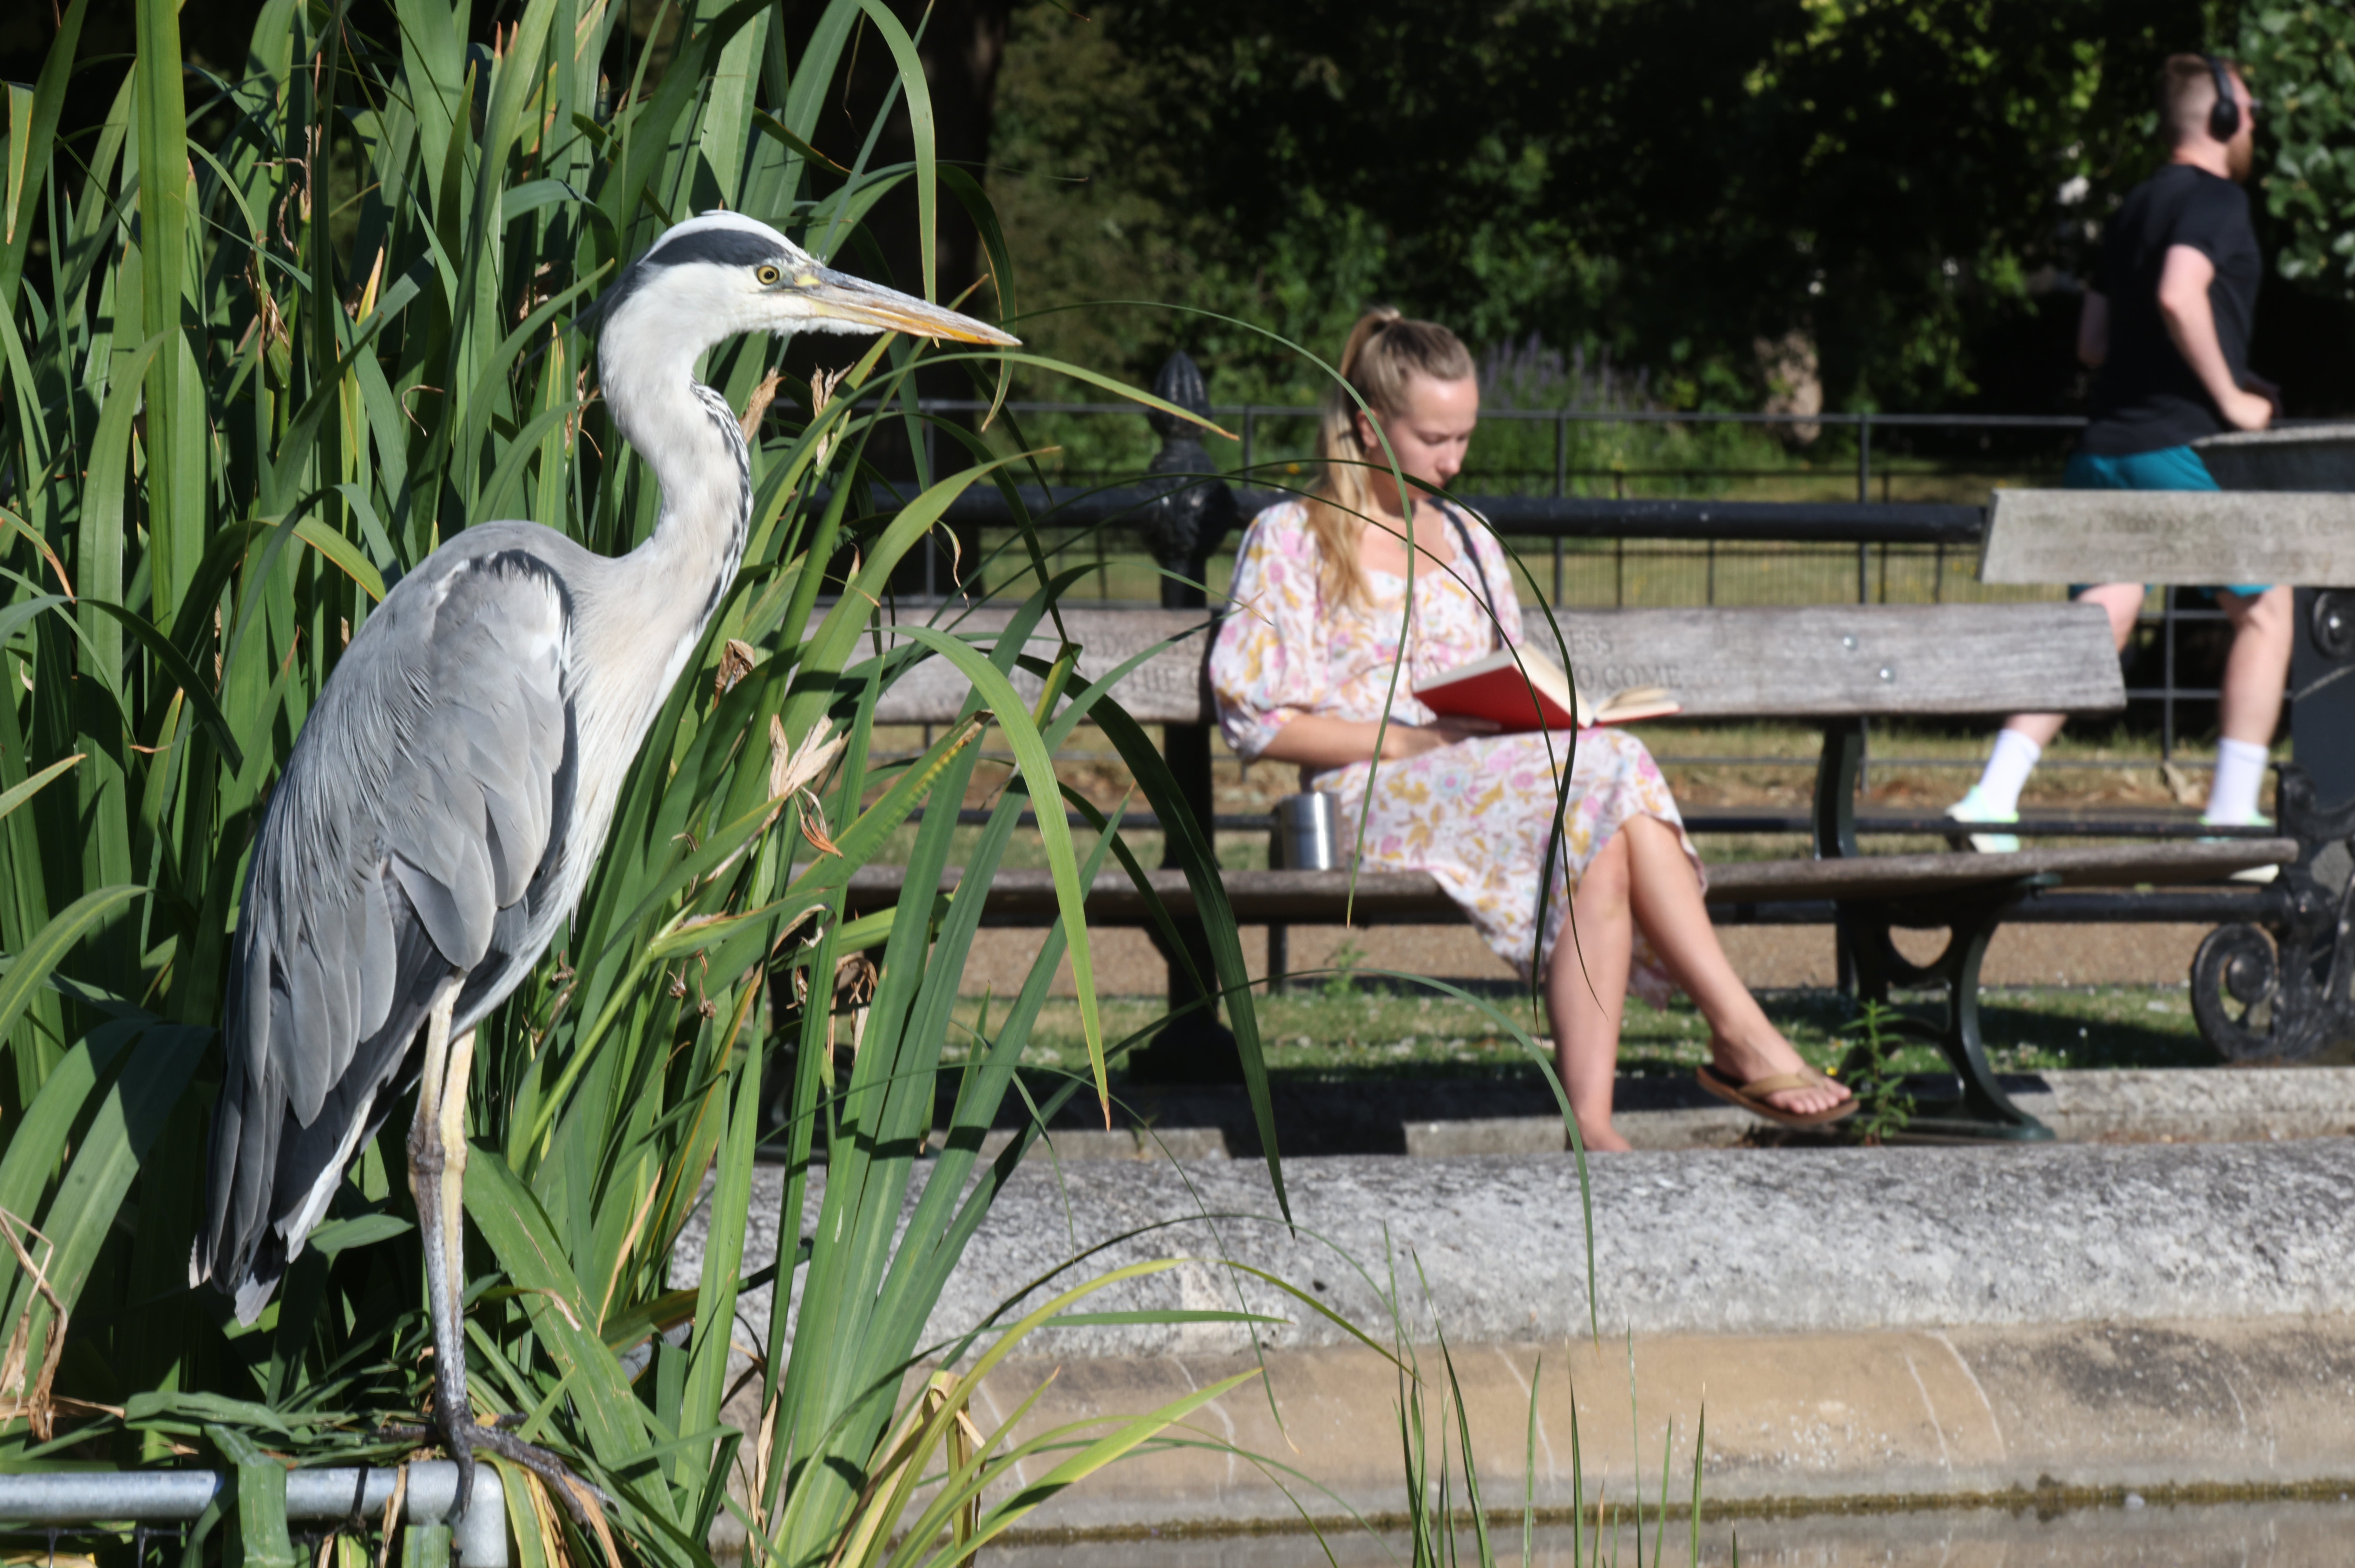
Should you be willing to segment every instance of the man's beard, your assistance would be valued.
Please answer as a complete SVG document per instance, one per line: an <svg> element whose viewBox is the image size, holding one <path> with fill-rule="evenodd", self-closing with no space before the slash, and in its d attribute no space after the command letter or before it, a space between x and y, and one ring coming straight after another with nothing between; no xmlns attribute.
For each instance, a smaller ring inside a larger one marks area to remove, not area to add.
<svg viewBox="0 0 2355 1568"><path fill-rule="evenodd" d="M2252 176L2254 165L2254 136L2243 135L2234 138L2227 144L2228 167L2232 178L2236 182L2246 183Z"/></svg>

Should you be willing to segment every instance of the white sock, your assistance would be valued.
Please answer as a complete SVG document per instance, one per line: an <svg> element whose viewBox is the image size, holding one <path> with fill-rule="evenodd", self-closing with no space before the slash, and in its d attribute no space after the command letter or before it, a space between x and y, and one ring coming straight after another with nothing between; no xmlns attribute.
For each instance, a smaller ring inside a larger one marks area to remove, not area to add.
<svg viewBox="0 0 2355 1568"><path fill-rule="evenodd" d="M2220 741L2206 814L2211 822L2232 826L2247 825L2254 819L2268 758L2267 747L2222 738Z"/></svg>
<svg viewBox="0 0 2355 1568"><path fill-rule="evenodd" d="M2016 812L2019 796L2041 754L2041 746L2019 731L2006 728L1998 732L1991 754L1977 787L1980 805L1998 814Z"/></svg>

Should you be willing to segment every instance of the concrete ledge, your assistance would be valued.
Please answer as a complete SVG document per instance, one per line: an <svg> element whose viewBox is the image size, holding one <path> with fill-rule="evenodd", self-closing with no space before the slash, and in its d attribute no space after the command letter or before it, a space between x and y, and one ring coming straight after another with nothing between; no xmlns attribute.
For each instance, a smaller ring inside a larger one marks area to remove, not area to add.
<svg viewBox="0 0 2355 1568"><path fill-rule="evenodd" d="M2095 1070L2004 1076L2005 1090L2064 1141L2179 1143L2277 1140L2355 1134L2355 1068L2210 1069ZM1550 1091L1531 1082L1437 1079L1279 1085L1275 1094L1279 1140L1288 1156L1368 1153L1431 1157L1561 1153L1569 1146ZM1107 1128L1082 1124L1077 1108L1052 1132L1055 1157L1063 1160L1257 1157L1259 1139L1241 1090L1128 1085L1120 1091L1136 1125ZM1708 1096L1689 1077L1621 1079L1616 1125L1640 1149L1724 1148L1774 1134L1769 1125ZM1953 1094L1951 1076L1922 1075L1915 1087L1925 1098ZM984 1145L993 1157L1011 1135L1000 1133Z"/></svg>
<svg viewBox="0 0 2355 1568"><path fill-rule="evenodd" d="M1279 1223L1264 1168L1253 1161L1080 1162L1018 1172L969 1246L927 1329L936 1342L990 1320L1082 1251L1107 1242L1054 1288L1146 1258L1187 1262L1091 1297L1089 1310L1241 1307L1288 1319L1259 1339L1288 1438L1250 1386L1199 1416L1202 1432L1303 1469L1359 1509L1399 1507L1395 1371L1330 1322L1219 1259L1261 1267L1377 1338L1452 1344L1483 1469L1517 1496L1530 1383L1543 1346L1540 1501L1567 1507L1569 1392L1574 1378L1588 1470L1631 1496L1637 1453L1655 1488L1665 1421L1689 1435L1708 1394L1710 1494L1723 1500L1969 1496L2062 1488L2355 1483L2355 1141L2320 1138L2274 1144L1640 1152L1591 1162L1592 1264L1575 1163L1565 1156L1296 1158L1284 1167L1297 1231ZM1031 1364L1007 1367L987 1402L1001 1413L1060 1365L1038 1421L1142 1413L1256 1360L1239 1325L1095 1325L1041 1331ZM1298 1519L1297 1509L1245 1461L1196 1449L1124 1467L1057 1506L1061 1525L1240 1524ZM782 1171L760 1171L745 1253L748 1270L776 1256ZM702 1234L690 1225L673 1282L698 1277ZM770 1291L745 1297L748 1338L765 1336ZM1632 1333L1642 1436L1629 1433L1627 1338ZM1590 1339L1590 1281L1603 1349Z"/></svg>
<svg viewBox="0 0 2355 1568"><path fill-rule="evenodd" d="M1664 1454L1671 1455L1671 1497L1689 1500L1693 1437L1706 1407L1705 1497L1721 1505L2016 1498L2166 1488L2195 1477L2205 1486L2311 1488L2355 1478L2355 1425L2344 1418L2355 1384L2355 1319L2335 1317L2254 1324L2149 1324L1796 1336L1655 1337L1633 1342L1618 1341L1457 1348L1452 1360L1489 1505L1520 1506L1533 1382L1537 1386L1536 1506L1560 1514L1582 1501L1572 1488L1572 1408L1584 1498L1657 1499ZM1398 1513L1405 1507L1397 1371L1376 1353L1355 1346L1270 1355L1264 1392L1246 1384L1193 1424L1220 1446L1182 1448L1135 1458L1057 1499L1038 1528L1234 1527ZM1255 1364L1241 1357L1007 1362L985 1388L987 1429L1052 1374L1060 1372L1018 1431L1145 1413ZM1435 1350L1419 1351L1430 1422L1446 1374ZM1305 1473L1325 1490L1279 1479L1225 1445Z"/></svg>
<svg viewBox="0 0 2355 1568"><path fill-rule="evenodd" d="M2265 1145L1746 1150L1625 1155L1592 1160L1593 1316L1606 1334L1829 1333L2098 1322L2245 1320L2339 1314L2355 1301L2355 1144L2337 1138ZM1262 1165L1207 1160L1187 1169L1109 1160L1025 1168L1003 1191L942 1297L930 1328L936 1339L961 1334L1090 1247L1109 1243L1056 1286L1140 1259L1244 1261L1305 1288L1337 1314L1375 1331L1389 1323L1389 1270L1428 1283L1413 1317L1460 1345L1559 1342L1588 1333L1590 1265L1577 1170L1568 1156L1366 1158L1294 1159L1284 1167L1297 1232L1283 1226ZM1349 1342L1346 1333L1274 1291L1199 1261L1092 1297L1092 1310L1247 1304L1298 1322L1263 1332L1262 1343L1282 1350ZM1057 1331L1056 1352L1070 1357L1235 1354L1250 1343L1232 1324L1091 1327ZM776 1255L782 1171L757 1172L745 1267L761 1267ZM674 1279L685 1285L700 1276L700 1221L684 1233ZM765 1336L769 1292L743 1301L752 1332ZM823 1185L814 1179L805 1224L814 1221Z"/></svg>

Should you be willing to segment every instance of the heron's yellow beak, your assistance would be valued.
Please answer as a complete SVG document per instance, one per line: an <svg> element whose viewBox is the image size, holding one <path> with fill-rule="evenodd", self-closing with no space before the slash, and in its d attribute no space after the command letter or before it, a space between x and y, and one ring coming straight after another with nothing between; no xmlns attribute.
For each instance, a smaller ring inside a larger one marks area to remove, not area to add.
<svg viewBox="0 0 2355 1568"><path fill-rule="evenodd" d="M987 324L848 274L824 268L815 268L783 280L777 287L799 295L811 314L871 330L897 332L931 338L1007 347L1018 347L1020 340Z"/></svg>

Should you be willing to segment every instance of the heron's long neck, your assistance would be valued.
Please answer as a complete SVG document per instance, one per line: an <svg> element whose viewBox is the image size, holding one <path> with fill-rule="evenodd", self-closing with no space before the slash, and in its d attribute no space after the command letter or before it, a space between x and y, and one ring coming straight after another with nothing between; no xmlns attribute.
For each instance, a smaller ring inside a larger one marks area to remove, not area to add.
<svg viewBox="0 0 2355 1568"><path fill-rule="evenodd" d="M669 653L660 688L666 692L735 577L745 544L751 498L747 447L738 422L719 394L692 379L692 360L647 367L640 375L606 379L607 392L620 430L654 471L663 496L655 533L623 562L641 608L640 635Z"/></svg>

